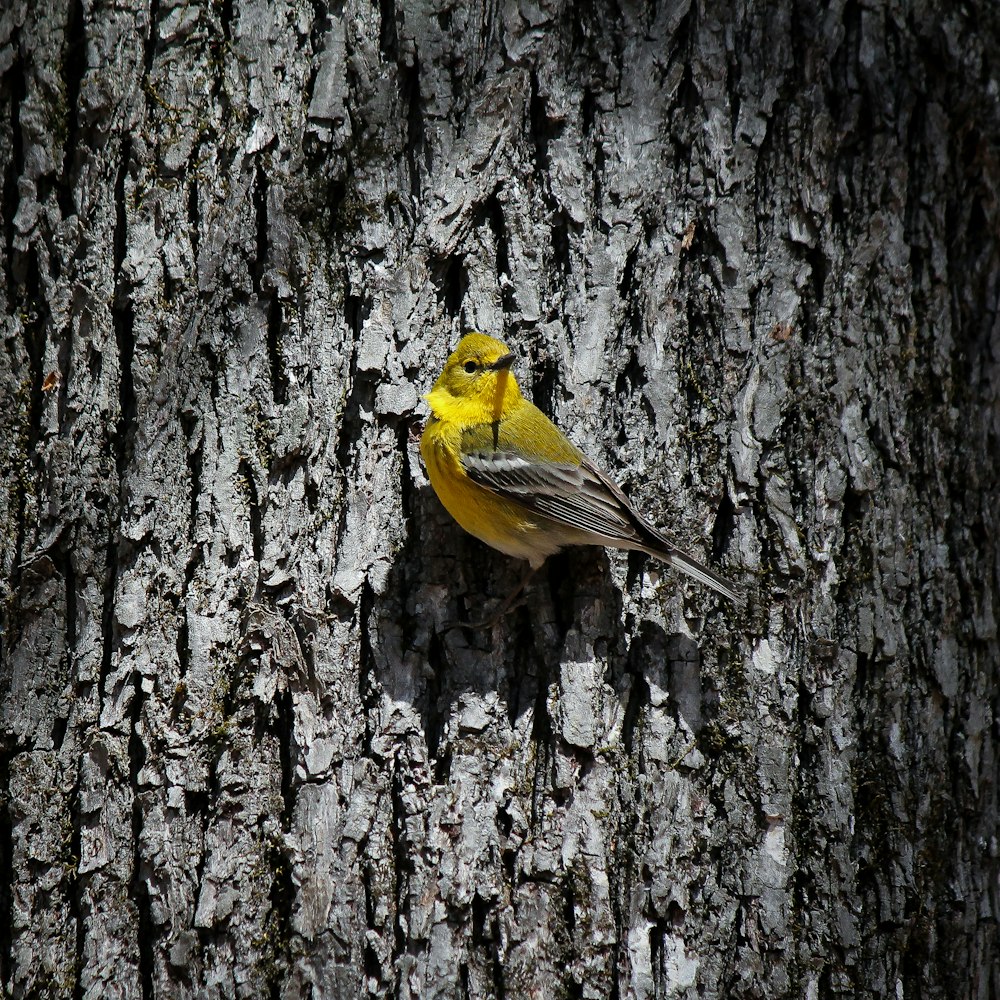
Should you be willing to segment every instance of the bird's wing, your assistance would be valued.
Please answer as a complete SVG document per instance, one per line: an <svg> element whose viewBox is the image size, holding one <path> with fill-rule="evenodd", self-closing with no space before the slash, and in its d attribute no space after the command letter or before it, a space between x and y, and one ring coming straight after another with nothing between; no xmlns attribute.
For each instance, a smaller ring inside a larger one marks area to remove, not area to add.
<svg viewBox="0 0 1000 1000"><path fill-rule="evenodd" d="M461 461L466 474L479 486L563 524L610 539L639 543L644 541L636 523L639 518L620 489L563 436L540 412L536 411L535 420L502 421L498 424L468 429L463 436Z"/></svg>
<svg viewBox="0 0 1000 1000"><path fill-rule="evenodd" d="M483 488L559 523L594 536L587 541L640 549L672 565L742 606L746 599L732 583L677 548L634 508L618 486L564 437L544 415L533 407L521 411L521 415L491 424L470 426L462 432L461 463L470 479Z"/></svg>

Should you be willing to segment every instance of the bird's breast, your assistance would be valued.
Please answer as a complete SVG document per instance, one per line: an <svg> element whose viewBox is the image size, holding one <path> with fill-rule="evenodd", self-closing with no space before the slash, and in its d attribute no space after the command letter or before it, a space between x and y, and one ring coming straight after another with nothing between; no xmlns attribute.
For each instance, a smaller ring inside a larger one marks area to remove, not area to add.
<svg viewBox="0 0 1000 1000"><path fill-rule="evenodd" d="M516 558L526 559L536 566L547 556L561 547L562 543L548 531L544 531L538 517L530 510L507 500L471 481L462 465L460 447L462 432L460 427L441 420L431 420L421 438L421 452L431 484L442 504L463 529L501 552Z"/></svg>

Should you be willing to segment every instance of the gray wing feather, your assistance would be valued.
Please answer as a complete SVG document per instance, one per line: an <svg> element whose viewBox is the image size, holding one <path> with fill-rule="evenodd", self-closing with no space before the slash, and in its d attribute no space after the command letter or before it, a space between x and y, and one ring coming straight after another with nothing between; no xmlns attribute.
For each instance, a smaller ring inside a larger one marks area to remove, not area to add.
<svg viewBox="0 0 1000 1000"><path fill-rule="evenodd" d="M592 541L606 544L608 540L639 548L674 566L742 606L746 600L731 582L676 548L633 508L618 486L582 455L580 464L532 460L514 453L495 450L465 452L462 461L464 469L472 481L502 497L562 524L600 537Z"/></svg>
<svg viewBox="0 0 1000 1000"><path fill-rule="evenodd" d="M472 480L484 488L563 524L609 538L638 542L642 541L627 500L616 486L585 459L582 464L537 462L512 453L491 450L467 453L463 457L463 467Z"/></svg>

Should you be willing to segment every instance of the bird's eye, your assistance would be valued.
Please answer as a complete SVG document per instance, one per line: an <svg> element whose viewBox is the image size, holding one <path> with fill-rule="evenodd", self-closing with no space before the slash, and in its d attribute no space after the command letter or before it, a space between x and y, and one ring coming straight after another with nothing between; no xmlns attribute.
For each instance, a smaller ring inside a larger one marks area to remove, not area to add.
<svg viewBox="0 0 1000 1000"><path fill-rule="evenodd" d="M478 364L474 361L470 360L465 363L463 367L466 373L470 374L474 374L478 369Z"/></svg>

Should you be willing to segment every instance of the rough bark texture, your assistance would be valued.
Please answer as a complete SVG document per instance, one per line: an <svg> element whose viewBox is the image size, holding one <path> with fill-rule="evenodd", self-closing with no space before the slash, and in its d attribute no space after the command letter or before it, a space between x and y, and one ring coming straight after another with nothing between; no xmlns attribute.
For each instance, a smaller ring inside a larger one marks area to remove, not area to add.
<svg viewBox="0 0 1000 1000"><path fill-rule="evenodd" d="M0 569L3 580L0 914L1 988L12 997L998 997L998 424L1000 420L998 23L991 5L801 3L608 5L227 0L200 3L8 0L0 14L2 274ZM489 633L444 628L506 592L523 569L460 533L428 489L416 449L424 393L459 334L472 327L503 336L523 359L517 371L528 391L687 550L717 563L752 595L745 614L641 559L586 549L552 560L520 610Z"/></svg>

